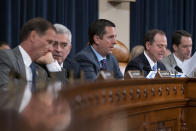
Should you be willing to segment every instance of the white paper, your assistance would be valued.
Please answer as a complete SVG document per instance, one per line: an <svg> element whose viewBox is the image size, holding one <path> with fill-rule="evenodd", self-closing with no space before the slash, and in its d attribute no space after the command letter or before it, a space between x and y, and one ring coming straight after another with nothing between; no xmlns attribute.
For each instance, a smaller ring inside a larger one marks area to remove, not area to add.
<svg viewBox="0 0 196 131"><path fill-rule="evenodd" d="M196 67L196 51L193 56L189 59L184 62L182 67L183 75L186 76L191 76L194 71Z"/></svg>

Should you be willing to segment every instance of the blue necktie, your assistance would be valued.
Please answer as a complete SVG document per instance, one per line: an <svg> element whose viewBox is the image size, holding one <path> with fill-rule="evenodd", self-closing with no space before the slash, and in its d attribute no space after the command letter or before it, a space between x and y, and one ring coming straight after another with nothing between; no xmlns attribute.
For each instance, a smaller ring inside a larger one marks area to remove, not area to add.
<svg viewBox="0 0 196 131"><path fill-rule="evenodd" d="M35 90L35 63L33 61L30 66L32 73L32 92L36 91Z"/></svg>
<svg viewBox="0 0 196 131"><path fill-rule="evenodd" d="M155 71L157 71L157 64L155 63L152 70Z"/></svg>
<svg viewBox="0 0 196 131"><path fill-rule="evenodd" d="M100 61L101 63L101 67L102 65L101 70L107 70L107 64L106 59L104 59Z"/></svg>

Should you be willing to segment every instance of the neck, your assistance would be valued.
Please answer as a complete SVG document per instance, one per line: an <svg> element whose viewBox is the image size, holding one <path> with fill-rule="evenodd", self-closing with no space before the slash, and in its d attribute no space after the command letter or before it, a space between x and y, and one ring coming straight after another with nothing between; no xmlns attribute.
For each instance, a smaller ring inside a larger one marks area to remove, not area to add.
<svg viewBox="0 0 196 131"><path fill-rule="evenodd" d="M106 55L105 56L100 48L99 50L99 47L95 44L92 45L92 46L95 50L97 52L103 57L107 56Z"/></svg>
<svg viewBox="0 0 196 131"><path fill-rule="evenodd" d="M183 62L184 60L181 56L180 58L180 54L179 56L176 52L174 53L177 58L181 61Z"/></svg>
<svg viewBox="0 0 196 131"><path fill-rule="evenodd" d="M155 63L157 63L157 61L153 56L152 54L151 56L151 53L145 50L146 53L151 60Z"/></svg>
<svg viewBox="0 0 196 131"><path fill-rule="evenodd" d="M30 47L29 49L29 43L28 43L24 41L20 44L21 46L28 54L31 58L32 62L33 61L35 60L31 52L32 52L31 49Z"/></svg>

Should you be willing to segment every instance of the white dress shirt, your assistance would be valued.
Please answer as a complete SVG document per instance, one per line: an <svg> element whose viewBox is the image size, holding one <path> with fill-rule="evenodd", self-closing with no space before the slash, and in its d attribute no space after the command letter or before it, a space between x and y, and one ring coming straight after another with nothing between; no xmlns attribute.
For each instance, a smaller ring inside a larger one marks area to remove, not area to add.
<svg viewBox="0 0 196 131"><path fill-rule="evenodd" d="M20 51L24 62L26 75L26 80L28 81L32 81L32 72L30 66L32 62L31 58L30 57L26 51L19 45L19 49Z"/></svg>
<svg viewBox="0 0 196 131"><path fill-rule="evenodd" d="M158 63L156 61L156 63L151 60L151 58L147 55L145 51L144 50L144 54L150 64L152 70L153 70L153 66L156 64Z"/></svg>
<svg viewBox="0 0 196 131"><path fill-rule="evenodd" d="M30 57L26 51L19 45L19 49L22 56L24 62L26 75L27 85L26 85L24 93L21 104L19 108L19 112L22 112L23 110L27 105L30 101L32 96L31 90L32 86L32 72L30 66L30 65L32 62L31 58Z"/></svg>

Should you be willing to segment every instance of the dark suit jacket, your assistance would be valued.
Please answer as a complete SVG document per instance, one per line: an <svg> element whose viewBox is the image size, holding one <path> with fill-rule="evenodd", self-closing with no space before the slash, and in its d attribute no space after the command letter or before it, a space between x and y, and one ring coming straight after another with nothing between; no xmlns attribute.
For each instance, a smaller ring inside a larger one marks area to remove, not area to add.
<svg viewBox="0 0 196 131"><path fill-rule="evenodd" d="M144 54L143 52L142 54L141 54L134 59L130 61L126 67L125 72L127 72L129 70L137 70L144 71L144 76L146 77L151 70L150 64ZM157 69L164 70L166 70L165 66L160 62L157 62Z"/></svg>
<svg viewBox="0 0 196 131"><path fill-rule="evenodd" d="M87 46L82 50L74 57L75 59L80 65L81 70L83 70L85 74L85 78L88 79L95 80L97 79L97 75L100 70L100 66L97 58L90 46ZM123 76L119 68L118 62L116 58L111 54L110 54L106 56L107 62L107 71L113 72L115 78L123 78Z"/></svg>
<svg viewBox="0 0 196 131"><path fill-rule="evenodd" d="M76 62L73 58L66 58L63 64L63 68L66 70L66 74L67 78L70 78L70 71L73 71L74 75L75 80L76 79L79 79L80 77L80 67L78 62L77 64L77 60Z"/></svg>

